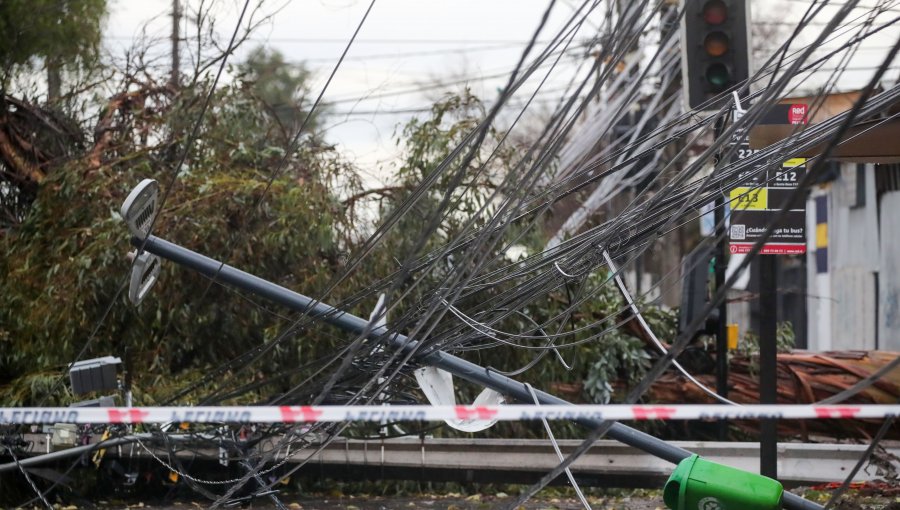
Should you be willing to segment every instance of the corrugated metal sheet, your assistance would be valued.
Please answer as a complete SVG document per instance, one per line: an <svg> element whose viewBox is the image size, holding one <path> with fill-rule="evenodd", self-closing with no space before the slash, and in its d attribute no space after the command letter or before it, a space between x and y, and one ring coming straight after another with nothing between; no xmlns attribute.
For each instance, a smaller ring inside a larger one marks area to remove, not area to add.
<svg viewBox="0 0 900 510"><path fill-rule="evenodd" d="M857 186L856 165L846 163L841 165L840 177L832 185L829 215L829 267L831 274L831 349L874 349L876 334L876 305L875 274L879 269L879 233L874 181L874 165L867 165L865 184L866 206L856 207Z"/></svg>
<svg viewBox="0 0 900 510"><path fill-rule="evenodd" d="M831 331L831 277L826 263L822 272L817 265L817 258L827 262L827 257L820 257L814 235L808 235L807 240L808 253L807 258L807 295L808 339L807 348L814 351L830 350L832 346ZM829 186L825 186L814 189L807 203L807 232L816 232L816 227L819 222L827 224L827 204L829 196ZM823 199L825 203L824 214L815 214Z"/></svg>
<svg viewBox="0 0 900 510"><path fill-rule="evenodd" d="M881 212L880 231L881 235L879 285L878 307L879 315L879 348L887 350L900 351L900 191L890 191L883 194L880 199Z"/></svg>
<svg viewBox="0 0 900 510"><path fill-rule="evenodd" d="M871 165L842 164L838 178L827 187L814 192L809 203L815 204L817 195L821 206L822 194L827 195L827 227L822 227L822 237L827 239L827 272L816 271L816 243L810 243L811 252L808 258L808 288L810 297L807 301L810 332L809 348L816 350L839 349L900 349L900 313L897 303L900 292L900 225L894 218L900 219L900 205L897 198L876 185L876 174L885 170ZM808 217L807 226L812 229L817 220Z"/></svg>
<svg viewBox="0 0 900 510"><path fill-rule="evenodd" d="M838 266L832 273L832 350L875 349L876 323L876 312L874 272L869 268L854 266ZM870 249L877 254L877 246Z"/></svg>
<svg viewBox="0 0 900 510"><path fill-rule="evenodd" d="M856 164L843 164L841 176L832 187L831 209L829 213L829 250L831 261L830 268L840 268L853 267L872 272L877 271L879 266L878 245L878 217L876 203L874 169L872 165L868 165L866 170L865 187L866 205L862 207L854 207L856 203Z"/></svg>

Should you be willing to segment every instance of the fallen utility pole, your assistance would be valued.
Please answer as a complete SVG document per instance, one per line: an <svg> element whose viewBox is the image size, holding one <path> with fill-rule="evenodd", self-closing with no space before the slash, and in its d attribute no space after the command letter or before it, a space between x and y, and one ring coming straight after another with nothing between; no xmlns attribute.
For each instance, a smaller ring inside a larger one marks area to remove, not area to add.
<svg viewBox="0 0 900 510"><path fill-rule="evenodd" d="M399 333L388 333L388 328L384 326L369 328L369 321L333 307L175 244L153 236L144 239L132 237L132 244L154 255L171 261L219 281L248 291L279 304L358 335L368 332L368 338L374 341L385 341L406 353L414 352L418 343ZM531 389L522 383L441 351L433 351L422 356L421 361L476 384L490 388L526 403L533 403L532 390L539 402L546 405L565 405L571 403L542 391ZM607 436L674 464L691 456L692 452L617 422L608 429ZM822 506L785 491L783 498L784 508L791 510L823 510ZM602 420L579 419L575 422L590 429L596 429L604 424Z"/></svg>

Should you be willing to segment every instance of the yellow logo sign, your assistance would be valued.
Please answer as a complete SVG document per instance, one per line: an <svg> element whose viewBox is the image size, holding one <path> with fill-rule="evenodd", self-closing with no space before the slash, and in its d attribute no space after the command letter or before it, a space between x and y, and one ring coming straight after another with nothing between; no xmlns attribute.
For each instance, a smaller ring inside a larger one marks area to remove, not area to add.
<svg viewBox="0 0 900 510"><path fill-rule="evenodd" d="M730 194L731 206L732 210L767 210L767 188L739 187L731 190Z"/></svg>

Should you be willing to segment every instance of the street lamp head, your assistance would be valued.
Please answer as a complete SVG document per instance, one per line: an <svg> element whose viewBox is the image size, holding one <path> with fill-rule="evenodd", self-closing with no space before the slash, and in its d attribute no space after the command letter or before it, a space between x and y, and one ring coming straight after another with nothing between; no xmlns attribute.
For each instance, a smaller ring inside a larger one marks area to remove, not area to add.
<svg viewBox="0 0 900 510"><path fill-rule="evenodd" d="M158 203L159 187L157 181L150 179L144 179L131 191L123 203L120 211L127 224L130 233L135 237L146 239L150 232L151 227L156 214L156 208Z"/></svg>

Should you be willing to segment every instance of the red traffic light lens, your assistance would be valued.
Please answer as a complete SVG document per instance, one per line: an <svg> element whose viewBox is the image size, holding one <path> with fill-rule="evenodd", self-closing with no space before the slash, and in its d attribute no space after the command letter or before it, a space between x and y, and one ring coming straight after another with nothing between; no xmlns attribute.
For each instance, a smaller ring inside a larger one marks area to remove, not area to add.
<svg viewBox="0 0 900 510"><path fill-rule="evenodd" d="M717 31L707 35L704 41L704 49L708 55L715 57L723 56L729 50L729 38L723 32Z"/></svg>
<svg viewBox="0 0 900 510"><path fill-rule="evenodd" d="M730 73L727 67L721 63L714 63L707 68L706 77L708 83L714 92L719 92L727 88L731 80Z"/></svg>
<svg viewBox="0 0 900 510"><path fill-rule="evenodd" d="M722 23L727 19L728 13L727 7L722 0L710 0L704 4L702 12L704 21L709 24L718 25Z"/></svg>

